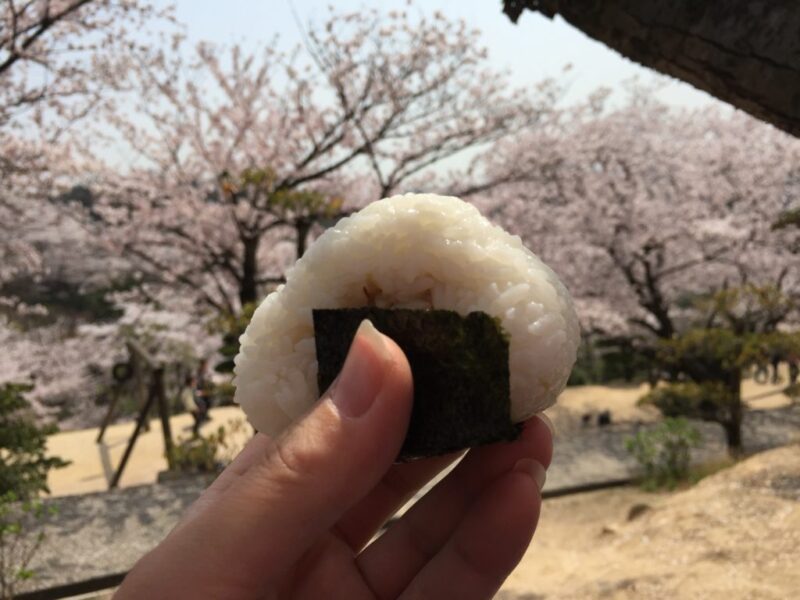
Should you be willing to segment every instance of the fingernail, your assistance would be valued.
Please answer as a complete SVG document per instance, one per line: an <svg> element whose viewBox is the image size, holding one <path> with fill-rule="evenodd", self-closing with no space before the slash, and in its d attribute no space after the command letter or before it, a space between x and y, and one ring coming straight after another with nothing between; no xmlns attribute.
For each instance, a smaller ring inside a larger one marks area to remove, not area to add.
<svg viewBox="0 0 800 600"><path fill-rule="evenodd" d="M332 401L342 415L351 418L359 417L367 411L381 390L387 363L391 358L383 337L369 320L364 320L360 325L352 342L334 390L332 394Z"/></svg>
<svg viewBox="0 0 800 600"><path fill-rule="evenodd" d="M539 490L541 492L545 484L546 478L546 472L543 466L537 461L533 459L521 459L513 466L513 471L524 473L532 477L536 483Z"/></svg>
<svg viewBox="0 0 800 600"><path fill-rule="evenodd" d="M550 431L552 438L555 439L556 435L555 429L551 419L543 412L538 414L537 413L537 417L547 426Z"/></svg>

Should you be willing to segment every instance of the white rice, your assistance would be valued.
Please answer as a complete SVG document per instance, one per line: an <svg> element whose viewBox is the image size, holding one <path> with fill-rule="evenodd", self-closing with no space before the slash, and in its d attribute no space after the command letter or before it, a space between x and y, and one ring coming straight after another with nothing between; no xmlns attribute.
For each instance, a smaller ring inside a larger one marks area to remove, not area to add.
<svg viewBox="0 0 800 600"><path fill-rule="evenodd" d="M255 429L273 436L307 411L319 398L312 308L362 307L372 302L379 307L451 309L463 315L480 310L500 318L504 329L510 334L510 381L513 421L518 422L554 404L565 385L576 357L579 340L579 325L569 294L552 270L525 248L518 236L512 236L483 217L475 207L457 198L423 194L407 194L375 202L323 233L287 274L287 281L261 303L241 339L241 350L235 361L236 401L242 406Z"/></svg>

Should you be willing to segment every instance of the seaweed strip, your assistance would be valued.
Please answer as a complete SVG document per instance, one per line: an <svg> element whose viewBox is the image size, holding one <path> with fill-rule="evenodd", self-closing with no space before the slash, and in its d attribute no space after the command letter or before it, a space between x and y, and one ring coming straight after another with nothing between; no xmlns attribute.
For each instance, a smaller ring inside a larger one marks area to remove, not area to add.
<svg viewBox="0 0 800 600"><path fill-rule="evenodd" d="M497 320L483 312L473 312L464 317L453 311L441 310L385 309L371 307L342 309L314 309L313 314L318 368L318 382L321 392L328 388L340 371L357 328L364 319L369 319L378 330L392 338L404 351L410 363L414 381L414 403L407 435L398 458L402 461L441 454L498 441L509 441L518 438L521 428L510 420L509 347L508 339Z"/></svg>

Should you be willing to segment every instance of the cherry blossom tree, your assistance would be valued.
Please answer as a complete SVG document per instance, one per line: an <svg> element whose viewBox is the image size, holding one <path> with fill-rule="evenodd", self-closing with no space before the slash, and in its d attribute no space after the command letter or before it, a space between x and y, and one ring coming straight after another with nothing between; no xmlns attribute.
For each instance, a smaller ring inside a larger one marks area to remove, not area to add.
<svg viewBox="0 0 800 600"><path fill-rule="evenodd" d="M634 90L629 104L614 110L605 109L602 94L551 126L495 150L490 158L497 175L511 182L484 202L490 215L523 236L564 277L577 300L586 328L606 333L670 339L686 325L694 297L737 285L772 285L796 295L799 274L780 233L770 229L776 215L800 203L796 172L800 159L800 142L741 113L724 113L715 108L681 112L667 109L645 90Z"/></svg>
<svg viewBox="0 0 800 600"><path fill-rule="evenodd" d="M16 322L0 316L0 346L4 350L0 359L0 381L34 385L29 395L35 414L42 421L58 421L62 428L96 426L106 409L102 401L112 383L111 370L114 363L129 361L125 343L130 339L136 339L166 365L184 364L188 369L196 365L198 360L212 355L219 346L219 337L209 333L207 323L194 317L191 302L166 298L166 292L152 291L153 302L146 304L141 302L138 294L127 292L114 294L114 299L122 314L118 319L81 323L68 327L62 318L42 326L23 328ZM38 313L41 308L27 308Z"/></svg>
<svg viewBox="0 0 800 600"><path fill-rule="evenodd" d="M263 285L280 280L286 267L298 256L319 226L368 201L400 191L420 189L449 191L451 178L442 175L448 168L466 176L485 176L469 165L470 152L537 125L548 116L555 94L548 85L534 91L512 90L505 76L489 69L476 31L438 15L415 18L404 12L365 11L351 14L332 13L322 25L308 29L304 46L284 55L273 47L251 54L235 46L227 51L201 43L190 60L178 52L164 53L158 61L138 67L137 120L122 114L111 118L137 158L133 168L102 181L104 206L98 208L107 236L148 275L198 297L203 305L219 311L237 312L242 304L255 301ZM484 177L482 183L488 190L493 183Z"/></svg>
<svg viewBox="0 0 800 600"><path fill-rule="evenodd" d="M125 89L133 52L140 59L148 55L150 44L160 41L168 34L175 35L174 30L152 26L173 21L171 7L159 9L145 0L7 0L0 5L0 131L6 135L21 135L24 139L53 144L73 124L110 101L109 90ZM30 158L32 148L19 147L7 149L3 147L2 164L7 168L19 158ZM156 34L147 36L152 27ZM32 125L36 126L32 136Z"/></svg>
<svg viewBox="0 0 800 600"><path fill-rule="evenodd" d="M0 361L0 382L35 384L31 397L38 417L56 418L69 413L78 416L77 424L86 424L86 407L91 408L98 389L97 375L122 347L107 331L101 338L84 330L86 325L65 317L45 304L30 301L31 289L66 283L81 293L97 279L105 281L119 265L105 257L100 268L103 251L69 208L73 181L87 171L86 153L75 124L91 120L99 110L112 104L116 96L127 88L132 56L146 60L150 43L175 31L170 9L156 8L145 0L4 0L0 5L0 209L0 344L4 351Z"/></svg>
<svg viewBox="0 0 800 600"><path fill-rule="evenodd" d="M146 55L147 37L137 32L138 43L131 34L147 24L171 20L171 9L157 9L144 0L7 0L0 4L0 181L0 283L43 266L36 244L30 242L29 235L45 231L57 217L43 203L57 193L66 175L75 175L77 138L66 139L72 126L112 100L112 91L124 89L133 49L140 56Z"/></svg>
<svg viewBox="0 0 800 600"><path fill-rule="evenodd" d="M670 110L655 100L651 91L633 87L629 103L617 109L606 108L607 98L601 93L548 126L493 151L490 168L510 183L480 201L490 216L521 235L563 277L574 296L585 334L611 352L635 351L632 357L652 363L651 382L667 381L646 398L668 416L690 416L720 423L733 454L742 451L741 425L745 413L741 398L741 381L748 369L778 353L785 357L796 351L798 336L784 331L796 328L800 282L791 229L775 229L777 215L792 215L800 205L797 166L800 162L800 141L746 115L714 108L685 111Z"/></svg>

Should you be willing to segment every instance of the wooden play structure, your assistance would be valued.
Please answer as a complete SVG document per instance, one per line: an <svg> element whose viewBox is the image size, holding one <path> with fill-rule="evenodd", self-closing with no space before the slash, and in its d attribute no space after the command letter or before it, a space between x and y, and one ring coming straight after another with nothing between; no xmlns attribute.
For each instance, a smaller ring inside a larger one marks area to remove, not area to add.
<svg viewBox="0 0 800 600"><path fill-rule="evenodd" d="M165 388L165 366L148 352L139 342L131 340L127 342L130 362L116 364L113 369L115 384L107 411L100 428L96 442L101 445L107 427L111 424L121 398L120 387L124 381L134 381L135 396L141 399L135 428L128 442L122 457L109 483L109 489L116 488L142 429L148 427L148 418L155 405L160 419L164 444L164 452L170 469L174 468L174 445L169 419L170 413Z"/></svg>

